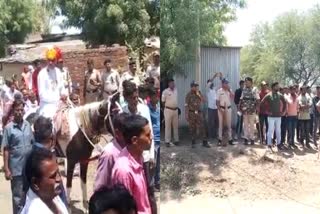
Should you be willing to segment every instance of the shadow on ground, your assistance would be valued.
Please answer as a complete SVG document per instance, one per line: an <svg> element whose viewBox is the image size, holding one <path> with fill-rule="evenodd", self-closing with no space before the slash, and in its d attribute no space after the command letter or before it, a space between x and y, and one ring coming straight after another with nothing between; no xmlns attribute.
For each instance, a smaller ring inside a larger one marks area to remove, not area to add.
<svg viewBox="0 0 320 214"><path fill-rule="evenodd" d="M278 152L275 147L273 153L266 148L266 145L258 144L244 146L242 140L239 140L237 146L217 147L216 141L212 143L212 148L207 149L201 146L201 141L197 142L196 148L191 148L191 138L187 129L180 129L180 145L167 148L163 143L161 150L161 189L160 198L161 202L165 202L169 200L175 200L179 201L183 199L187 196L194 196L200 194L205 190L199 186L218 187L210 193L219 197L221 192L223 198L226 193L223 188L229 185L233 185L234 177L228 177L222 172L224 168L230 168L233 170L243 171L240 164L235 167L234 163L239 163L244 160L249 164L258 167L253 170L259 169L263 170L273 166L281 169L286 166L284 161L295 156L303 156L309 154L315 154L317 151L313 148L303 148L299 145L294 149L286 149ZM230 165L230 157L234 160L233 165ZM253 174L259 171L252 171ZM238 176L236 173L234 176Z"/></svg>

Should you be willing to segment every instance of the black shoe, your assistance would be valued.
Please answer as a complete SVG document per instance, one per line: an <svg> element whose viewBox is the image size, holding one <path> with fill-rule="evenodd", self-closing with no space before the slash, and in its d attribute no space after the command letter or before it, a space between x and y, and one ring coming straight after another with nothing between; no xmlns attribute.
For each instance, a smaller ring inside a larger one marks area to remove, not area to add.
<svg viewBox="0 0 320 214"><path fill-rule="evenodd" d="M192 140L192 148L195 148L196 143L195 140Z"/></svg>
<svg viewBox="0 0 320 214"><path fill-rule="evenodd" d="M254 140L251 140L251 145L254 145Z"/></svg>
<svg viewBox="0 0 320 214"><path fill-rule="evenodd" d="M244 145L248 145L248 140L246 138L244 141Z"/></svg>
<svg viewBox="0 0 320 214"><path fill-rule="evenodd" d="M268 145L267 148L271 150L273 153L272 146L273 145Z"/></svg>
<svg viewBox="0 0 320 214"><path fill-rule="evenodd" d="M229 140L229 145L235 145L233 142L233 140Z"/></svg>
<svg viewBox="0 0 320 214"><path fill-rule="evenodd" d="M306 143L306 147L310 149L311 147L309 143Z"/></svg>
<svg viewBox="0 0 320 214"><path fill-rule="evenodd" d="M314 142L314 144L317 148L318 146L317 142Z"/></svg>
<svg viewBox="0 0 320 214"><path fill-rule="evenodd" d="M176 147L177 146L181 143L178 141L173 143Z"/></svg>
<svg viewBox="0 0 320 214"><path fill-rule="evenodd" d="M222 144L222 142L219 138L218 142L218 146L221 146Z"/></svg>
<svg viewBox="0 0 320 214"><path fill-rule="evenodd" d="M209 141L203 141L203 142L202 146L207 148L211 148L211 147L208 142Z"/></svg>
<svg viewBox="0 0 320 214"><path fill-rule="evenodd" d="M167 142L165 143L166 147L171 147L171 144Z"/></svg>
<svg viewBox="0 0 320 214"><path fill-rule="evenodd" d="M283 150L284 149L282 144L278 144L280 145L277 145L278 150Z"/></svg>

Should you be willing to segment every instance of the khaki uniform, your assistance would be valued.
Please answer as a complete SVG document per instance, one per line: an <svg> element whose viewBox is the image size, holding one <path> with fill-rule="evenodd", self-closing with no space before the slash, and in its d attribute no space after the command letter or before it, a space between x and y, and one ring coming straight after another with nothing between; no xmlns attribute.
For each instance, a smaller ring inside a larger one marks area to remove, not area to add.
<svg viewBox="0 0 320 214"><path fill-rule="evenodd" d="M179 140L178 127L178 100L177 89L172 90L168 88L163 91L161 100L164 104L165 108L164 110L165 126L165 142L170 144L171 140L171 132L173 128L174 142L178 142Z"/></svg>
<svg viewBox="0 0 320 214"><path fill-rule="evenodd" d="M256 118L256 111L257 103L260 98L258 92L253 90L252 88L244 88L242 92L242 94L240 98L240 109L243 114L244 137L247 140L254 140L254 132L256 128L255 126Z"/></svg>
<svg viewBox="0 0 320 214"><path fill-rule="evenodd" d="M99 71L95 69L93 69L93 70L90 74L87 70L85 73L85 92L84 90L85 96L85 103L89 103L98 101L99 95L99 87L95 86L90 83L90 80L97 82L101 82L101 76Z"/></svg>
<svg viewBox="0 0 320 214"><path fill-rule="evenodd" d="M120 87L119 91L122 92L123 92L123 86L122 86L124 81L129 80L135 83L137 87L141 84L141 82L137 74L133 75L130 71L126 71L128 72L123 73L120 80L120 85L119 89Z"/></svg>
<svg viewBox="0 0 320 214"><path fill-rule="evenodd" d="M205 136L203 119L203 115L201 112L202 96L200 91L197 93L190 91L186 96L185 100L185 104L188 108L189 112L185 112L188 114L190 133L191 132L192 139L194 142L196 135L197 137L197 131L199 131L199 134L201 138L205 141L207 140Z"/></svg>
<svg viewBox="0 0 320 214"><path fill-rule="evenodd" d="M221 140L222 140L223 128L226 127L227 127L228 131L228 139L229 141L232 140L231 118L231 115L232 113L230 92L225 90L222 88L220 88L217 92L217 99L220 103L221 110L218 110L219 126L218 139Z"/></svg>
<svg viewBox="0 0 320 214"><path fill-rule="evenodd" d="M103 89L102 94L104 99L108 99L109 96L112 95L113 92L118 90L120 85L120 76L116 70L113 69L112 68L110 72L103 71L105 72L102 75L102 85Z"/></svg>

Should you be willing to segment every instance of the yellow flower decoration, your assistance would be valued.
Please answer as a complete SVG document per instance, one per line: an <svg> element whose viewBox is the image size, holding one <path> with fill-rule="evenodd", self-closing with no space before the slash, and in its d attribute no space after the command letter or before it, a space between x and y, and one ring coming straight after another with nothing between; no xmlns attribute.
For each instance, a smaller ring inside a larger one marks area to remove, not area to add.
<svg viewBox="0 0 320 214"><path fill-rule="evenodd" d="M52 60L56 60L57 55L57 51L53 48L51 48L47 50L46 55L46 59L51 61Z"/></svg>

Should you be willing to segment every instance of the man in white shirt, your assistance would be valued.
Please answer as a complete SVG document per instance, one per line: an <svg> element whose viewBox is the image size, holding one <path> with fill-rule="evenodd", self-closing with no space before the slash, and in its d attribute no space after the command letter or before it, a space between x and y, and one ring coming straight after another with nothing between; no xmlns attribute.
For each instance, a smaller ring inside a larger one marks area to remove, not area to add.
<svg viewBox="0 0 320 214"><path fill-rule="evenodd" d="M129 71L126 72L122 74L121 78L120 91L121 93L123 90L123 82L127 80L131 81L135 83L137 87L141 84L139 77L136 72L136 63L135 59L130 59L129 66Z"/></svg>
<svg viewBox="0 0 320 214"><path fill-rule="evenodd" d="M39 102L40 109L39 111L40 115L52 119L55 114L57 110L60 99L66 99L67 95L64 85L63 77L59 68L56 67L57 56L54 54L50 55L50 53L47 58L48 62L47 66L43 68L40 72L38 76L38 87L40 103Z"/></svg>
<svg viewBox="0 0 320 214"><path fill-rule="evenodd" d="M214 79L219 76L221 78L222 78L222 74L220 73L215 73L213 77L207 81L207 92L208 112L208 130L209 138L215 139L217 136L217 135L219 124L218 112L216 103L217 99L217 87L214 86Z"/></svg>
<svg viewBox="0 0 320 214"><path fill-rule="evenodd" d="M22 94L16 88L16 86L14 82L10 80L6 80L6 83L3 87L3 91L2 89L1 95L3 106L3 111L4 115L8 115L7 114L11 108L13 101L14 103L14 98L16 94Z"/></svg>
<svg viewBox="0 0 320 214"><path fill-rule="evenodd" d="M69 96L71 94L71 90L72 82L71 77L69 71L65 66L64 68L63 60L61 57L58 61L57 66L61 71L61 72L63 79L63 83L66 90L66 93L67 91Z"/></svg>
<svg viewBox="0 0 320 214"><path fill-rule="evenodd" d="M111 59L106 59L104 63L105 68L106 68L102 75L102 94L104 99L109 99L107 98L113 94L113 93L119 89L120 83L120 76L118 72L114 69L112 68Z"/></svg>
<svg viewBox="0 0 320 214"><path fill-rule="evenodd" d="M174 142L175 146L179 143L178 124L178 97L177 90L175 86L175 83L173 79L169 79L168 83L169 87L163 91L161 99L164 107L165 128L165 142L168 147L172 145L171 142L171 134L173 128Z"/></svg>

